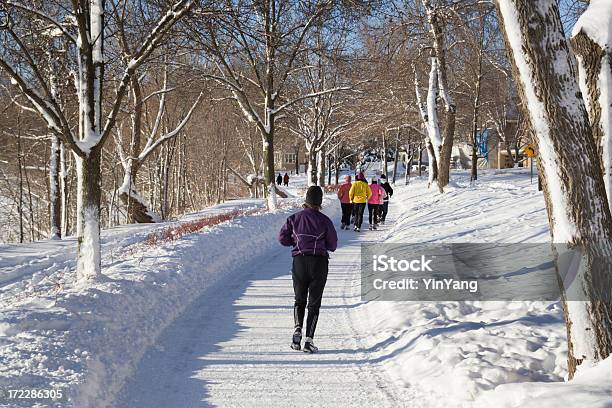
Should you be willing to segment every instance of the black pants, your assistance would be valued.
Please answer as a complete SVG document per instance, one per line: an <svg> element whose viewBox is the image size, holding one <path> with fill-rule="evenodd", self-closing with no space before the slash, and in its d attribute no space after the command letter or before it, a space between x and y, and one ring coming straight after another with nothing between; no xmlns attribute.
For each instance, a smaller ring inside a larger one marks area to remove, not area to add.
<svg viewBox="0 0 612 408"><path fill-rule="evenodd" d="M361 227L363 220L363 214L365 210L366 203L355 203L354 205L353 203L355 215L355 226L359 228L361 228Z"/></svg>
<svg viewBox="0 0 612 408"><path fill-rule="evenodd" d="M341 203L342 213L342 218L341 220L342 224L349 225L351 221L351 215L353 208L353 204L349 203Z"/></svg>
<svg viewBox="0 0 612 408"><path fill-rule="evenodd" d="M317 255L301 255L293 257L293 262L292 277L295 297L294 310L294 316L295 328L302 328L304 320L306 306L308 308L308 313L306 331L306 337L314 338L322 297L328 274L328 257Z"/></svg>
<svg viewBox="0 0 612 408"><path fill-rule="evenodd" d="M384 201L383 203L381 212L380 217L381 221L385 221L388 210L389 201Z"/></svg>
<svg viewBox="0 0 612 408"><path fill-rule="evenodd" d="M368 203L369 219L369 225L378 224L379 220L379 212L381 205L377 204L372 204Z"/></svg>

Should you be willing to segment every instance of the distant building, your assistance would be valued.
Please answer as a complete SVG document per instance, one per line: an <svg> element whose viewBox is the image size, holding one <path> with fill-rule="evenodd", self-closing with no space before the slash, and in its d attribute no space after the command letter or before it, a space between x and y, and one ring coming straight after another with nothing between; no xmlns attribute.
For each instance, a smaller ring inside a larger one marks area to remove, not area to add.
<svg viewBox="0 0 612 408"><path fill-rule="evenodd" d="M304 145L296 146L295 144L291 145L286 145L280 144L275 146L274 159L275 168L277 172L293 174L298 173L305 173L307 166L307 160L306 151Z"/></svg>
<svg viewBox="0 0 612 408"><path fill-rule="evenodd" d="M512 168L514 164L513 160L505 147L503 142L495 131L490 129L486 129L479 138L477 147L478 151L478 168L491 169L497 169ZM472 156L472 145L465 142L457 143L453 146L451 161L452 159L451 168L467 169L471 168ZM519 150L519 161L518 166L521 167L526 163L522 162L525 158L523 154L524 146L521 146ZM513 147L512 154L515 154Z"/></svg>

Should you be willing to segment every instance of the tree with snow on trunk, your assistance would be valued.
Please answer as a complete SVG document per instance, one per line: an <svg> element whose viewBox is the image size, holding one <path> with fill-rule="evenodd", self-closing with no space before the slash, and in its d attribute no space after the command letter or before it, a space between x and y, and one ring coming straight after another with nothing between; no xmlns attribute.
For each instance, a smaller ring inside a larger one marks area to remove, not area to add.
<svg viewBox="0 0 612 408"><path fill-rule="evenodd" d="M556 0L495 0L504 35L509 60L513 62L513 72L534 133L539 156L553 249L557 255L567 251L573 251L574 278L571 285L563 290L562 294L567 331L569 379L573 377L579 365L592 365L612 355L612 304L609 300L609 290L612 285L612 217L606 196L605 186L596 143L576 77L574 65L560 18L559 5Z"/></svg>

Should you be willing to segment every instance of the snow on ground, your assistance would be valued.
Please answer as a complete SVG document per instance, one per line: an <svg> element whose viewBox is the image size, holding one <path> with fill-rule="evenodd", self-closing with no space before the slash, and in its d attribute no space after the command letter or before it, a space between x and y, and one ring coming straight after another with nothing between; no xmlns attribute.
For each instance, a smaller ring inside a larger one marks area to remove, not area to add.
<svg viewBox="0 0 612 408"><path fill-rule="evenodd" d="M276 244L276 233L291 209L271 214L246 216L151 249L139 244L156 226L129 226L106 231L103 237L104 280L88 288L73 287L73 242L0 246L0 389L8 384L69 386L72 407L322 406L501 407L554 407L561 402L570 407L611 407L612 360L579 372L575 381L564 383L566 356L565 330L558 302L363 302L360 297L359 244L370 242L547 242L549 238L543 198L524 170L482 172L480 181L470 186L465 173L454 173L454 183L443 196L426 187L426 179L413 179L408 187L397 185L387 224L378 231L340 231L340 248L332 256L316 340L322 352L315 356L289 350L293 302L289 250ZM246 200L207 210L216 212L261 205L261 201ZM331 195L325 201L325 212L338 222L338 206ZM294 177L287 192L299 198L304 179ZM278 201L296 205L296 198Z"/></svg>
<svg viewBox="0 0 612 408"><path fill-rule="evenodd" d="M270 240L260 240L260 236L273 236L291 210L286 209L275 213L242 217L157 247L149 247L141 242L151 233L172 224L126 226L105 231L103 235L103 279L87 288L74 285L74 239L57 242L41 242L25 245L2 245L0 249L0 389L15 388L69 387L73 407L101 407L114 398L116 392L146 349L151 346L164 328L178 316L187 305L203 291L228 278L231 271L247 264L249 260L246 254L255 254L275 247L276 243ZM262 201L242 200L228 203L184 217L180 223L236 209L261 208Z"/></svg>

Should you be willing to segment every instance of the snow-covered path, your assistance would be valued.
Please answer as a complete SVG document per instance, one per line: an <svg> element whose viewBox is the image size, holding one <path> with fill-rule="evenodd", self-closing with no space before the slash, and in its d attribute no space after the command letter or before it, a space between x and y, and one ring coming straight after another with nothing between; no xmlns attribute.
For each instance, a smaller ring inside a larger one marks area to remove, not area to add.
<svg viewBox="0 0 612 408"><path fill-rule="evenodd" d="M370 351L362 342L368 329L359 313L360 298L359 261L360 242L377 239L382 232L362 232L359 236L351 231L339 231L340 245L330 262L330 270L315 342L322 350L316 355L309 355L289 349L292 322L292 304L291 261L288 249L280 248L261 256L248 270L235 274L236 278L204 294L167 330L154 348L145 355L134 378L128 382L121 393L119 407L190 407L213 406L229 407L250 406L282 407L293 406L400 406L413 399L403 387L395 387L379 365L368 362Z"/></svg>

